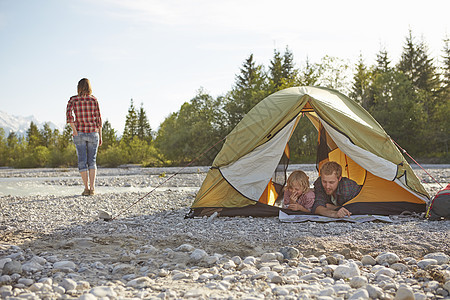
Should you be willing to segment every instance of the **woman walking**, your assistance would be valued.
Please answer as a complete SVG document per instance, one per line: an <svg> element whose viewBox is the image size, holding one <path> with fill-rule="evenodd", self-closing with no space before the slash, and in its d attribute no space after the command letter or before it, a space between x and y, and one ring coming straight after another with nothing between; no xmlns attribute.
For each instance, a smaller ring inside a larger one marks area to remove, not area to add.
<svg viewBox="0 0 450 300"><path fill-rule="evenodd" d="M73 130L73 140L75 144L78 158L78 166L83 182L85 188L82 194L84 196L95 195L96 159L98 147L102 145L102 121L99 107L97 99L92 94L92 90L91 85L88 79L84 78L78 82L78 95L72 96L68 102L66 112L66 120Z"/></svg>

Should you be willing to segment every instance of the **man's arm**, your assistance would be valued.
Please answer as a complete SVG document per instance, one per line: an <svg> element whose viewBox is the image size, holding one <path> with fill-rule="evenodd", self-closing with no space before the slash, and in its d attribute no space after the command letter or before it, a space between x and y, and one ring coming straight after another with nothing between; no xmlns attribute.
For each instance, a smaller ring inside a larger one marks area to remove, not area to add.
<svg viewBox="0 0 450 300"><path fill-rule="evenodd" d="M338 207L331 204L327 204L326 206L317 206L314 213L324 216L336 218L340 218L348 216L352 215L351 214L346 208L342 207L338 210L334 210L338 208Z"/></svg>

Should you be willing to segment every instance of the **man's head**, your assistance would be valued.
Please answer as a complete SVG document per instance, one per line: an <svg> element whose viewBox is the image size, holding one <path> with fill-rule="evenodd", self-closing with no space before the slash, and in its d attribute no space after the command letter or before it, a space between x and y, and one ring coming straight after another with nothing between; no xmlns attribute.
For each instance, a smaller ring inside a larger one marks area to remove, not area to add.
<svg viewBox="0 0 450 300"><path fill-rule="evenodd" d="M336 191L340 180L341 180L342 176L342 168L338 163L331 161L324 164L323 164L320 171L321 181L325 191L327 195L331 195L335 194Z"/></svg>

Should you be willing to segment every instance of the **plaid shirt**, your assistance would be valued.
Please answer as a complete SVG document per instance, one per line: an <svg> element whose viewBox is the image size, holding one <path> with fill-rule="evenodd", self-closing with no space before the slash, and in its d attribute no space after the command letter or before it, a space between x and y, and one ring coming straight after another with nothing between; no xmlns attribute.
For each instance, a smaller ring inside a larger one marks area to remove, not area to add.
<svg viewBox="0 0 450 300"><path fill-rule="evenodd" d="M75 124L77 131L87 133L98 132L98 129L102 127L102 121L99 107L97 99L94 96L90 95L88 96L72 96L68 102L66 112L66 122Z"/></svg>
<svg viewBox="0 0 450 300"><path fill-rule="evenodd" d="M362 186L359 185L354 181L346 177L342 177L338 184L336 192L336 198L337 206L341 206L350 200L357 196L360 191ZM311 212L315 213L315 211L318 206L326 206L326 204L333 204L331 200L331 196L326 194L321 181L320 176L314 183L315 201L313 206Z"/></svg>

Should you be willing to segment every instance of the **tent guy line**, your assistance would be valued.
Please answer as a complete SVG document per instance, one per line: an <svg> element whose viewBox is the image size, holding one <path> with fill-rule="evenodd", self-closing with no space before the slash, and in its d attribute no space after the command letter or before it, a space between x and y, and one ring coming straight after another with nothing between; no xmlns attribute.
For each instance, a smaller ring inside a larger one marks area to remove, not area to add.
<svg viewBox="0 0 450 300"><path fill-rule="evenodd" d="M225 139L226 139L226 136L225 136L217 142L195 158L190 162L188 164L181 168L161 183L159 184L146 194L142 197L137 200L126 208L121 211L115 216L110 219L114 220L125 212L132 208L134 206L141 201L147 197L157 189L162 186L170 180L177 175L181 173L181 171L188 167L196 161L207 153L213 148Z"/></svg>

